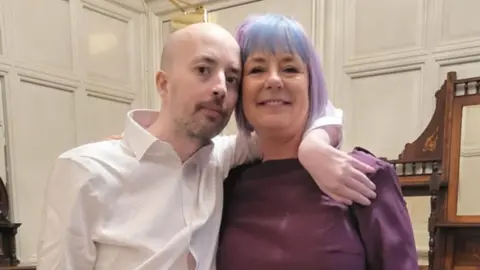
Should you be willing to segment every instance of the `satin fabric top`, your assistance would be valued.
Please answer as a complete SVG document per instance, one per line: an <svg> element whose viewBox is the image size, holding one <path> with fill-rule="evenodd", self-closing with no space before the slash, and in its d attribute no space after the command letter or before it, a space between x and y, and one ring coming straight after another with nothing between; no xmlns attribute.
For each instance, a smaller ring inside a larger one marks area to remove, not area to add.
<svg viewBox="0 0 480 270"><path fill-rule="evenodd" d="M364 149L356 148L351 154L360 160L374 167L376 171L368 176L376 185L377 198L373 200L371 206L365 207L358 205L347 207L332 200L321 191L297 159L267 161L262 163L258 162L233 169L225 183L224 209L217 256L217 270L413 270L419 269L411 222L401 191L395 170L392 165L376 158Z"/></svg>

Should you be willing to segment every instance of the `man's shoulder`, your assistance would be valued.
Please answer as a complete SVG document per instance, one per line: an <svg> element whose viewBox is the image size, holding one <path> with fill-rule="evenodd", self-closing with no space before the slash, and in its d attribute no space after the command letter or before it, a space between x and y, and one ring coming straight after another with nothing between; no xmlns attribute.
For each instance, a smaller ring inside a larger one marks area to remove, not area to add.
<svg viewBox="0 0 480 270"><path fill-rule="evenodd" d="M93 158L97 158L104 155L112 155L121 153L124 147L123 146L122 140L104 140L106 141L101 141L83 144L68 150L59 155L60 159Z"/></svg>
<svg viewBox="0 0 480 270"><path fill-rule="evenodd" d="M118 167L125 161L127 157L134 158L133 154L126 145L123 140L104 140L106 141L101 141L84 144L71 149L64 152L57 157L57 162L64 162L73 163L80 166L89 171L93 172L98 171L99 168L110 167Z"/></svg>
<svg viewBox="0 0 480 270"><path fill-rule="evenodd" d="M61 198L65 198L65 196L75 196L84 198L100 198L119 184L123 176L128 174L132 168L129 164L135 164L135 162L130 162L133 158L128 158L127 153L122 146L122 140L110 140L84 144L66 151L59 155L54 162L52 173L47 185L48 194Z"/></svg>

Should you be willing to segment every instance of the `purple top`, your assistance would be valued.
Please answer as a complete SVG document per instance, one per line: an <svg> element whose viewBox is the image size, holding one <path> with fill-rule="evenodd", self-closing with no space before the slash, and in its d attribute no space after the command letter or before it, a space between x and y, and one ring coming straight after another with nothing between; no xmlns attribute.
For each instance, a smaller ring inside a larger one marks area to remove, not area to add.
<svg viewBox="0 0 480 270"><path fill-rule="evenodd" d="M389 164L376 158L361 148L357 148L350 154L377 169L369 177L376 185L377 197L368 208L357 205L349 207L337 203L325 195L318 187L308 173L296 159L270 161L241 166L231 171L225 183L225 203L217 257L217 270L383 270L415 270L419 269L411 221L401 191L395 169Z"/></svg>

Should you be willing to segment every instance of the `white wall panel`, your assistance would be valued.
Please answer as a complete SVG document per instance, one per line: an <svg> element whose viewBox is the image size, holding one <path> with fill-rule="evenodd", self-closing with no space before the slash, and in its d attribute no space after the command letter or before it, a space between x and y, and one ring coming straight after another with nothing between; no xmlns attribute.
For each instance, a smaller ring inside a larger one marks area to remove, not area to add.
<svg viewBox="0 0 480 270"><path fill-rule="evenodd" d="M89 93L87 99L87 103L89 107L88 114L89 123L88 136L88 141L98 141L101 137L105 138L107 134L122 134L124 125L126 113L132 108L129 100L116 98L115 99L93 93ZM104 124L108 122L108 126Z"/></svg>
<svg viewBox="0 0 480 270"><path fill-rule="evenodd" d="M87 51L86 55L87 61L87 75L93 77L98 77L116 82L129 83L131 74L129 66L131 66L129 54L133 52L130 47L131 40L128 22L116 17L111 16L100 11L85 7L83 13L85 24L86 43Z"/></svg>
<svg viewBox="0 0 480 270"><path fill-rule="evenodd" d="M125 91L135 92L139 90L135 86L138 84L141 71L138 64L141 56L140 49L138 24L140 15L119 8L113 5L109 5L100 1L84 3L82 11L82 16L85 23L84 27L84 43L87 72L87 79L91 81L114 86Z"/></svg>
<svg viewBox="0 0 480 270"><path fill-rule="evenodd" d="M476 23L474 19L478 16L477 12L480 8L480 1L472 0L459 0L455 1L447 0L439 1L442 9L441 16L441 24L439 29L441 33L441 44L475 41L480 42L480 24Z"/></svg>
<svg viewBox="0 0 480 270"><path fill-rule="evenodd" d="M423 40L425 28L425 1L413 0L400 1L390 0L374 0L370 1L345 1L348 3L345 11L346 33L347 42L346 59L350 61L363 58L405 51L418 50L423 47Z"/></svg>
<svg viewBox="0 0 480 270"><path fill-rule="evenodd" d="M72 73L73 69L72 56L72 44L70 0L47 0L43 1L33 0L23 0L21 1L13 1L15 14L13 25L14 29L15 59L30 64L41 64L43 69L45 67Z"/></svg>
<svg viewBox="0 0 480 270"><path fill-rule="evenodd" d="M6 145L6 132L5 132L8 128L7 120L5 115L5 111L6 83L5 78L3 73L0 76L0 176L5 185L7 182L7 164L8 160L6 151L5 147L1 147Z"/></svg>
<svg viewBox="0 0 480 270"><path fill-rule="evenodd" d="M23 260L35 260L38 226L42 208L46 182L51 172L52 162L60 153L76 145L75 126L75 104L73 89L50 83L43 84L39 81L22 78L17 87L11 94L9 101L10 117L15 120L11 122L9 133L13 142L12 149L12 167L14 174L11 185L14 192L13 197L13 209L16 221L23 223L19 231L18 240L19 244L18 251Z"/></svg>
<svg viewBox="0 0 480 270"><path fill-rule="evenodd" d="M451 71L457 71L457 77L460 78L476 77L480 76L480 57L467 57L459 60L455 59L448 61L441 62L439 66L437 82L438 86L442 85L445 79L448 72Z"/></svg>
<svg viewBox="0 0 480 270"><path fill-rule="evenodd" d="M311 37L312 35L312 22L314 13L312 11L314 8L315 1L305 1L300 5L291 5L291 2L287 0L263 0L265 1L260 1L232 7L225 7L212 12L214 20L232 33L235 34L237 28L243 20L249 16L257 14L262 14L267 12L284 14L292 17L300 22Z"/></svg>
<svg viewBox="0 0 480 270"><path fill-rule="evenodd" d="M420 108L420 100L418 96L421 89L421 78L422 74L420 69L413 69L400 72L373 75L351 79L349 89L344 96L348 101L348 106L344 109L345 121L345 149L350 149L356 146L361 146L390 159L396 159L398 155L403 149L405 142L414 140L420 132L418 115ZM390 128L385 127L394 123L394 127Z"/></svg>

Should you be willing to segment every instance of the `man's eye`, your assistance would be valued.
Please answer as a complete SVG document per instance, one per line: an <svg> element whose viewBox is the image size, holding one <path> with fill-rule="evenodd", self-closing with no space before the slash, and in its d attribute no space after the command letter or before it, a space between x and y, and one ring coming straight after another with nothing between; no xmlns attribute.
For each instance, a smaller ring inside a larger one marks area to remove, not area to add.
<svg viewBox="0 0 480 270"><path fill-rule="evenodd" d="M205 75L207 75L209 73L209 69L206 67L198 67L197 70L200 74Z"/></svg>
<svg viewBox="0 0 480 270"><path fill-rule="evenodd" d="M229 77L228 76L227 81L229 84L234 84L234 85L238 84L238 78L236 77Z"/></svg>

